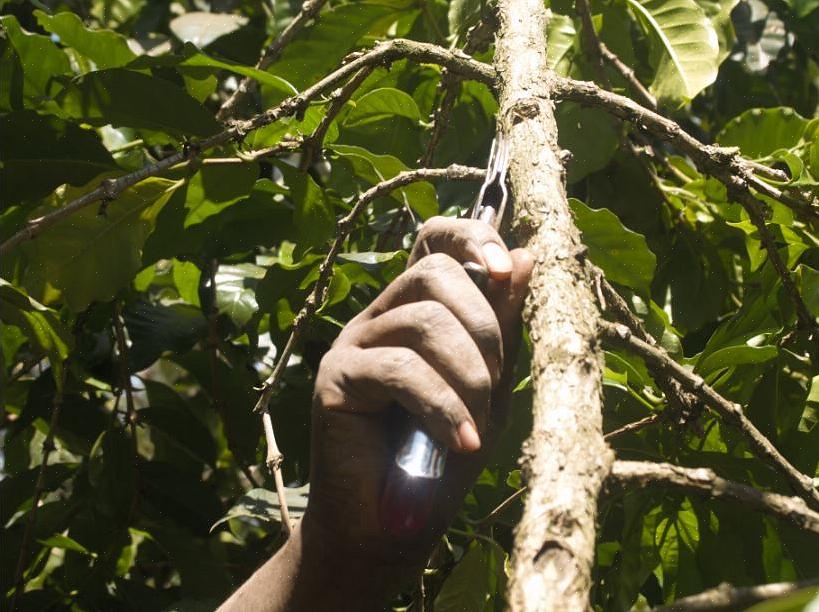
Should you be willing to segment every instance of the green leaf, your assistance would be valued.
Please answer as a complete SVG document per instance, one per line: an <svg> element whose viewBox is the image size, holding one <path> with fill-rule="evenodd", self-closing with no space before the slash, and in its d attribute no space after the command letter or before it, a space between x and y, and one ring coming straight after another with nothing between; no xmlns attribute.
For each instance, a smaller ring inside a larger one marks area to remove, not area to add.
<svg viewBox="0 0 819 612"><path fill-rule="evenodd" d="M743 364L754 364L763 363L775 358L778 354L777 346L752 346L744 344L718 349L708 354L706 358L698 362L695 369L700 375L704 377L723 368L728 368Z"/></svg>
<svg viewBox="0 0 819 612"><path fill-rule="evenodd" d="M69 332L60 321L56 312L39 303L0 277L0 321L18 327L37 352L48 357L56 376L55 380L59 383L62 363L67 357L74 342ZM4 328L3 337L7 333Z"/></svg>
<svg viewBox="0 0 819 612"><path fill-rule="evenodd" d="M169 27L171 31L180 41L192 43L199 48L203 48L221 37L237 31L248 23L248 19L244 16L226 13L216 13L192 11L170 20Z"/></svg>
<svg viewBox="0 0 819 612"><path fill-rule="evenodd" d="M652 43L651 58L656 71L651 90L658 99L676 104L690 100L716 79L719 50L718 37L712 25L701 8L692 0L626 0Z"/></svg>
<svg viewBox="0 0 819 612"><path fill-rule="evenodd" d="M61 184L67 183L77 186L83 185L101 173L117 169L116 164L95 133L53 116L38 114L32 111L21 111L0 116L0 197L4 207L20 201L37 199L47 195Z"/></svg>
<svg viewBox="0 0 819 612"><path fill-rule="evenodd" d="M207 322L201 310L186 304L177 303L170 305L155 304L141 300L134 303L128 304L125 310L125 322L132 345L129 354L129 365L132 372L138 372L150 366L165 353L185 354L193 345L207 336Z"/></svg>
<svg viewBox="0 0 819 612"><path fill-rule="evenodd" d="M147 236L153 227L156 216L180 184L166 179L150 178L124 191L115 201L110 203L104 216L99 215L95 207L87 207L45 231L37 240L30 242L22 247L29 259L27 282L32 281L49 284L60 290L67 305L76 312L83 310L93 301L108 301L114 298L118 290L130 284L133 277L142 267L141 250ZM70 190L56 201L58 205L69 199L73 194Z"/></svg>
<svg viewBox="0 0 819 612"><path fill-rule="evenodd" d="M39 102L40 97L48 97L51 92L51 85L57 76L71 73L70 63L66 54L61 50L47 37L37 34L31 34L21 29L17 20L13 15L0 16L0 25L18 56L23 70L23 93L26 98ZM4 82L3 88L7 87Z"/></svg>
<svg viewBox="0 0 819 612"><path fill-rule="evenodd" d="M196 69L207 68L214 73L220 70L225 70L254 79L259 83L279 92L286 96L298 94L298 90L286 80L273 74L226 60L218 60L186 46L182 53L190 55L177 65L183 70L190 67Z"/></svg>
<svg viewBox="0 0 819 612"><path fill-rule="evenodd" d="M137 57L129 47L126 38L112 30L96 29L92 30L85 27L80 17L69 11L61 12L51 16L40 10L35 10L34 13L40 26L45 30L59 37L59 42L74 49L83 56L93 61L97 69L103 69L124 66Z"/></svg>
<svg viewBox="0 0 819 612"><path fill-rule="evenodd" d="M807 308L815 317L819 317L819 271L804 264L800 264L796 269L797 277L799 281L800 294Z"/></svg>
<svg viewBox="0 0 819 612"><path fill-rule="evenodd" d="M421 121L421 114L415 101L410 95L400 90L392 88L379 88L368 92L353 102L353 108L346 116L343 123L347 127L362 125L383 119L391 119L395 117L405 117L415 122Z"/></svg>
<svg viewBox="0 0 819 612"><path fill-rule="evenodd" d="M572 156L567 166L568 173L567 182L571 184L606 166L618 148L619 142L617 130L611 117L603 111L570 103L563 103L558 106L555 115L558 126L558 140L561 147L570 151ZM594 138L589 138L589 134L595 134Z"/></svg>
<svg viewBox="0 0 819 612"><path fill-rule="evenodd" d="M447 16L450 41L457 46L461 40L462 41L468 30L480 20L483 6L482 0L452 0L449 4L448 14Z"/></svg>
<svg viewBox="0 0 819 612"><path fill-rule="evenodd" d="M219 312L228 315L237 325L241 327L247 324L258 309L255 293L255 282L265 277L265 269L248 263L233 265L223 265L219 267L216 276L216 286L217 304Z"/></svg>
<svg viewBox="0 0 819 612"><path fill-rule="evenodd" d="M434 606L436 612L462 612L483 610L486 602L490 595L488 581L490 570L482 547L478 543L473 542L463 557L448 576L436 598Z"/></svg>
<svg viewBox="0 0 819 612"><path fill-rule="evenodd" d="M396 158L390 155L378 155L357 146L337 144L333 144L330 149L350 162L357 176L373 185L393 177L409 168ZM391 197L400 203L410 207L424 220L438 213L438 205L435 189L428 182L416 182L391 192Z"/></svg>
<svg viewBox="0 0 819 612"><path fill-rule="evenodd" d="M619 284L629 287L646 298L650 293L650 286L656 264L656 257L648 247L643 236L626 228L615 214L606 209L595 210L587 207L582 201L570 197L569 203L575 215L577 225L583 235L583 241L589 249L589 259L604 271L607 278Z"/></svg>
<svg viewBox="0 0 819 612"><path fill-rule="evenodd" d="M182 89L164 79L121 68L115 68L91 73L77 77L56 99L66 114L99 127L106 124L166 132L178 138L185 136L210 136L220 131L220 126L211 113Z"/></svg>
<svg viewBox="0 0 819 612"><path fill-rule="evenodd" d="M197 265L191 262L174 260L172 272L174 283L178 291L181 298L193 306L200 307L199 290L201 272Z"/></svg>
<svg viewBox="0 0 819 612"><path fill-rule="evenodd" d="M696 0L697 4L701 7L713 26L718 38L720 51L718 57L718 64L720 64L728 57L736 41L733 23L731 17L731 13L740 0Z"/></svg>
<svg viewBox="0 0 819 612"><path fill-rule="evenodd" d="M278 164L280 169L290 190L293 203L295 207L294 223L297 233L299 246L303 248L323 245L335 234L336 222L333 208L324 191L308 173L299 171L285 164Z"/></svg>
<svg viewBox="0 0 819 612"><path fill-rule="evenodd" d="M39 541L41 545L51 548L57 548L77 552L84 555L92 557L97 557L96 553L91 552L84 546L70 537L62 534L55 534L48 538Z"/></svg>
<svg viewBox="0 0 819 612"><path fill-rule="evenodd" d="M231 520L244 518L260 520L266 522L281 522L280 504L276 493L265 489L258 488L250 491L238 499L231 509L211 527L211 531L215 530L218 526ZM285 487L285 497L291 518L300 518L306 509L309 490L309 484L299 488Z"/></svg>
<svg viewBox="0 0 819 612"><path fill-rule="evenodd" d="M257 163L220 164L204 164L196 174L189 181L185 206L188 211L184 223L185 228L201 223L210 217L217 214L242 199L247 197L259 175L259 168Z"/></svg>
<svg viewBox="0 0 819 612"><path fill-rule="evenodd" d="M338 66L346 55L355 47L362 36L374 31L383 30L398 17L399 12L395 7L384 4L372 4L364 2L357 2L334 6L329 10L322 12L321 17L315 25L302 31L284 50L279 60L269 67L268 71L286 80L301 91ZM269 105L270 100L264 102Z"/></svg>
<svg viewBox="0 0 819 612"><path fill-rule="evenodd" d="M779 149L791 149L799 143L808 124L807 120L790 108L783 107L765 109L759 108L751 109L732 119L725 126L717 136L718 143L724 146L734 146L739 147L743 155L755 159L766 157Z"/></svg>
<svg viewBox="0 0 819 612"><path fill-rule="evenodd" d="M577 33L574 25L574 21L570 16L552 12L547 28L547 63L550 68L562 76L568 76L570 65L571 52L574 46Z"/></svg>

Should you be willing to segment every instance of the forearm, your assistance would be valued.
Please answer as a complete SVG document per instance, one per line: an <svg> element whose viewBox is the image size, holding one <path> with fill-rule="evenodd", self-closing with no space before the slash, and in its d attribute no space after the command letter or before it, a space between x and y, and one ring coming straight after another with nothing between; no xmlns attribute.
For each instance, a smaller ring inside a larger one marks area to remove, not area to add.
<svg viewBox="0 0 819 612"><path fill-rule="evenodd" d="M342 611L382 610L405 581L411 578L415 568L408 566L387 566L359 558L352 554L341 555L325 546L325 538L302 523L297 526L284 546L260 568L219 608L220 612L250 612L319 611L326 610Z"/></svg>

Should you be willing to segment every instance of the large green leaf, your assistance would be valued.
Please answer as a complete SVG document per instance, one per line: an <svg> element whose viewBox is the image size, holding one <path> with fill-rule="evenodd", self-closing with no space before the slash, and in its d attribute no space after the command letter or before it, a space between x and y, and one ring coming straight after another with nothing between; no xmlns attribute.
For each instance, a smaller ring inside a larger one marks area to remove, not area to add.
<svg viewBox="0 0 819 612"><path fill-rule="evenodd" d="M325 192L309 174L297 170L282 163L279 167L284 175L286 183L290 189L291 197L295 210L293 220L297 235L297 239L301 248L324 245L334 234L336 223L333 207Z"/></svg>
<svg viewBox="0 0 819 612"><path fill-rule="evenodd" d="M73 339L58 317L56 312L33 299L0 277L0 321L18 327L29 341L35 351L48 357L59 385L62 363L68 356L73 344ZM7 330L3 329L4 337Z"/></svg>
<svg viewBox="0 0 819 612"><path fill-rule="evenodd" d="M547 29L547 63L551 69L564 76L568 76L570 65L569 59L574 45L577 33L573 21L570 16L552 12Z"/></svg>
<svg viewBox="0 0 819 612"><path fill-rule="evenodd" d="M206 164L190 179L185 206L188 210L185 222L185 227L195 225L218 213L242 199L248 196L259 174L258 164L252 163Z"/></svg>
<svg viewBox="0 0 819 612"><path fill-rule="evenodd" d="M609 114L601 110L564 102L558 106L555 115L558 126L558 140L561 147L570 151L573 155L567 165L567 182L571 184L583 179L589 174L605 167L616 151L619 143L616 125ZM595 134L592 139L589 134Z"/></svg>
<svg viewBox="0 0 819 612"><path fill-rule="evenodd" d="M358 146L334 144L329 148L337 154L347 159L352 165L357 176L374 185L409 169L403 162L390 155L377 155ZM391 197L401 203L411 208L420 215L422 219L426 219L438 213L438 207L435 189L427 182L416 182L391 192Z"/></svg>
<svg viewBox="0 0 819 612"><path fill-rule="evenodd" d="M113 299L118 290L128 285L138 270L142 269L141 250L147 236L153 227L156 216L171 196L179 183L165 179L151 178L128 189L109 205L105 215L99 215L96 207L87 207L45 231L38 239L27 244L23 248L29 260L27 283L49 284L61 291L66 304L74 311L81 311L94 301L107 301Z"/></svg>
<svg viewBox="0 0 819 612"><path fill-rule="evenodd" d="M89 29L85 27L81 19L75 14L67 11L49 15L40 10L35 10L35 15L39 24L42 28L58 37L61 43L76 50L81 55L93 61L97 69L103 69L124 66L134 59L137 55L129 48L126 38L112 30Z"/></svg>
<svg viewBox="0 0 819 612"><path fill-rule="evenodd" d="M221 37L232 33L245 26L248 21L246 17L234 14L192 11L184 14L170 21L169 26L174 35L182 41L191 43L198 47L203 48Z"/></svg>
<svg viewBox="0 0 819 612"><path fill-rule="evenodd" d="M604 271L608 279L631 288L645 297L649 295L656 262L656 257L648 247L643 236L626 228L612 212L606 209L595 210L587 207L582 201L570 197L569 203L575 215L577 225L582 233L583 241L589 249L589 259Z"/></svg>
<svg viewBox="0 0 819 612"><path fill-rule="evenodd" d="M266 269L247 263L234 265L226 265L220 266L215 276L216 284L217 307L220 313L226 314L240 327L248 323L258 309L255 294L255 288L256 282L265 277Z"/></svg>
<svg viewBox="0 0 819 612"><path fill-rule="evenodd" d="M25 97L34 100L34 106L40 97L47 96L51 93L51 85L57 76L71 73L69 58L47 37L37 34L31 34L23 30L13 15L0 16L0 26L16 52L22 65L23 77L23 89ZM6 87L4 82L2 89Z"/></svg>
<svg viewBox="0 0 819 612"><path fill-rule="evenodd" d="M211 532L222 524L233 519L247 519L268 522L281 522L280 504L276 493L265 489L252 489L238 499L226 514L212 525ZM309 484L299 488L285 487L285 497L290 517L297 519L303 515L306 509L309 490Z"/></svg>
<svg viewBox="0 0 819 612"><path fill-rule="evenodd" d="M778 149L791 149L799 143L809 122L792 109L786 107L768 108L769 109L755 108L747 111L729 121L716 137L720 145L739 147L743 155L752 158L766 157Z"/></svg>
<svg viewBox="0 0 819 612"><path fill-rule="evenodd" d="M51 115L41 115L31 111L21 111L0 116L0 207L4 208L12 203L40 198L47 195L57 186L67 183L77 186L83 185L101 173L117 169L116 164L95 133Z"/></svg>
<svg viewBox="0 0 819 612"><path fill-rule="evenodd" d="M211 113L181 88L164 79L121 68L116 68L91 73L75 78L57 99L66 114L94 125L101 126L107 124L166 132L178 138L185 136L208 136L220 131L220 126Z"/></svg>
<svg viewBox="0 0 819 612"><path fill-rule="evenodd" d="M378 88L366 93L354 101L352 110L347 114L344 120L344 125L348 127L364 124L382 119L391 119L395 117L405 117L415 122L420 121L421 117L417 104L409 94L394 88Z"/></svg>
<svg viewBox="0 0 819 612"><path fill-rule="evenodd" d="M479 543L473 542L462 558L448 576L435 600L435 610L442 612L461 612L483 610L486 603L491 595L489 586L490 568L484 550Z"/></svg>
<svg viewBox="0 0 819 612"><path fill-rule="evenodd" d="M719 44L717 34L702 9L692 0L626 0L652 42L652 64L656 71L651 90L659 99L673 103L683 102L691 99L716 79L718 66Z"/></svg>
<svg viewBox="0 0 819 612"><path fill-rule="evenodd" d="M269 68L269 72L283 78L301 91L339 65L341 61L356 45L361 37L375 30L382 30L398 17L400 9L394 6L362 2L337 5L321 14L321 18L313 27L303 30L292 43L285 48L280 59Z"/></svg>

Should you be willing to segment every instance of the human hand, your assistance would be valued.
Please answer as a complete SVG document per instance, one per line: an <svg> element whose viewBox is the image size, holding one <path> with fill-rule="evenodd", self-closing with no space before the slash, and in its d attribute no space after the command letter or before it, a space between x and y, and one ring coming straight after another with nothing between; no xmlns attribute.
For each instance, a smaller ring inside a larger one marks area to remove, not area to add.
<svg viewBox="0 0 819 612"><path fill-rule="evenodd" d="M435 217L423 226L410 257L408 269L383 291L373 303L348 323L321 363L315 384L310 501L302 526L306 545L322 546L326 556L355 561L363 566L395 567L398 573L423 565L433 545L453 519L465 495L486 460L487 450L508 406L514 361L520 335L519 318L532 266L532 257L522 248L509 252L494 229L482 222ZM382 528L378 510L385 479L394 462L397 435L406 431L397 421L393 405L397 403L414 416L433 439L452 450L433 505L431 523L421 535L410 540L393 537ZM477 262L489 271L490 279L484 296L461 266L466 262Z"/></svg>

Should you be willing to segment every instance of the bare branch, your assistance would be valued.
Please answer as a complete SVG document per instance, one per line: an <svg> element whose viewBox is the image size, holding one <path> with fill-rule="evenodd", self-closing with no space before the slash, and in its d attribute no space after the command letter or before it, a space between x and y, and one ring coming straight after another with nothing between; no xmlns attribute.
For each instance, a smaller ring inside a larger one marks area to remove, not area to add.
<svg viewBox="0 0 819 612"><path fill-rule="evenodd" d="M300 11L282 31L264 50L255 67L258 70L266 70L280 55L282 51L292 40L319 12L328 0L305 0ZM232 116L238 106L240 101L256 87L256 81L250 77L244 77L240 82L237 88L233 93L222 105L217 113L217 120L222 121Z"/></svg>
<svg viewBox="0 0 819 612"><path fill-rule="evenodd" d="M289 537L292 532L293 525L290 516L285 493L281 467L283 460L283 456L277 444L272 424L272 420L269 411L265 409L262 415L262 421L265 437L267 449L266 460L266 465L273 476L280 507L281 521L281 529L284 536Z"/></svg>
<svg viewBox="0 0 819 612"><path fill-rule="evenodd" d="M311 101L365 67L386 64L404 58L419 62L439 64L468 78L475 79L490 85L494 84L494 71L492 67L434 45L401 39L394 39L376 45L372 50L351 55L348 62L298 95L288 98L278 105L250 119L234 122L230 128L197 142L191 142L181 150L160 161L114 179L105 179L97 188L70 202L56 211L28 221L24 227L0 245L0 256L5 255L18 245L34 238L61 220L96 202L114 200L125 190L148 177L155 176L179 163L193 160L206 151L233 141L240 141L251 131L303 111Z"/></svg>
<svg viewBox="0 0 819 612"><path fill-rule="evenodd" d="M765 225L765 206L752 192L753 171L740 156L737 148L727 148L703 144L688 134L676 123L641 106L629 98L603 90L592 83L556 77L555 97L600 108L663 140L671 142L692 159L700 171L716 178L726 186L729 196L743 206L760 233L760 237L772 264L781 278L784 286L796 309L800 327L816 332L816 322L801 297L787 269L778 252L773 238ZM808 206L799 208L797 212L819 218L819 208Z"/></svg>
<svg viewBox="0 0 819 612"><path fill-rule="evenodd" d="M790 583L785 582L743 587L736 587L728 583L723 583L716 587L695 595L679 599L672 603L654 608L652 612L721 612L737 610L744 610L757 603L768 600L788 595L809 587L819 585L819 579L813 579Z"/></svg>
<svg viewBox="0 0 819 612"><path fill-rule="evenodd" d="M310 136L304 139L302 144L303 154L300 166L303 171L314 162L321 151L324 139L331 124L355 92L373 71L373 66L365 66L344 85L333 92L326 114Z"/></svg>
<svg viewBox="0 0 819 612"><path fill-rule="evenodd" d="M665 372L657 371L654 375L655 381L669 403L671 414L664 414L663 418L668 419L673 417L675 424L681 425L694 419L700 414L700 403L695 395L687 392L682 388L679 382ZM602 309L610 313L621 323L627 326L636 337L652 346L656 346L656 341L647 331L642 322L631 310L626 302L620 295L605 279L602 272L599 268L594 268L593 274L597 277L604 301L601 305Z"/></svg>
<svg viewBox="0 0 819 612"><path fill-rule="evenodd" d="M657 413L648 416L635 422L630 423L619 428L604 435L604 439L608 441L618 436L628 433L634 432L655 424L661 421L661 415Z"/></svg>
<svg viewBox="0 0 819 612"><path fill-rule="evenodd" d="M271 373L263 383L259 398L254 409L256 413L265 413L267 406L279 383L291 355L307 326L310 319L324 302L332 277L333 265L359 214L374 200L394 190L414 182L430 180L482 180L485 175L485 170L453 164L445 168L435 169L420 169L403 172L374 186L362 194L349 213L338 221L336 237L329 251L319 267L319 275L303 305L294 320L292 331Z"/></svg>
<svg viewBox="0 0 819 612"><path fill-rule="evenodd" d="M642 488L652 484L659 484L713 499L729 500L739 502L745 506L790 522L800 528L815 534L819 534L819 513L809 509L803 499L762 491L746 485L721 478L710 468L691 468L665 463L615 460L608 481L623 489Z"/></svg>
<svg viewBox="0 0 819 612"><path fill-rule="evenodd" d="M67 364L63 363L61 370L61 378L56 387L52 403L52 411L48 431L42 445L42 457L35 484L31 507L28 513L19 550L14 579L14 592L10 607L10 612L16 612L19 600L24 588L24 577L25 569L33 539L39 505L45 491L46 481L46 471L51 454L55 449L54 438L63 402L63 396L67 373Z"/></svg>
<svg viewBox="0 0 819 612"><path fill-rule="evenodd" d="M533 425L531 434L524 444L521 462L529 490L515 537L508 601L511 612L542 610L587 610L594 558L598 493L614 456L602 437L602 356L596 330L598 315L584 258L585 251L567 201L552 98L556 78L546 61L547 10L542 0L498 0L500 27L494 57L500 84L498 128L509 145L509 175L515 206L512 225L519 239L535 260L524 317L532 342Z"/></svg>
<svg viewBox="0 0 819 612"><path fill-rule="evenodd" d="M819 509L819 493L814 486L811 478L797 470L756 427L744 413L741 407L720 395L700 377L677 363L662 349L651 345L637 337L625 326L602 321L599 324L602 337L612 343L627 348L643 358L649 368L663 372L675 378L685 390L697 396L710 408L743 434L751 449L757 456L763 459L786 479L792 489L814 509Z"/></svg>

